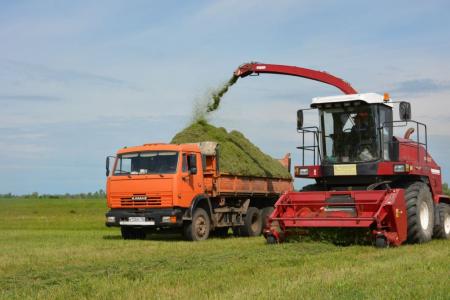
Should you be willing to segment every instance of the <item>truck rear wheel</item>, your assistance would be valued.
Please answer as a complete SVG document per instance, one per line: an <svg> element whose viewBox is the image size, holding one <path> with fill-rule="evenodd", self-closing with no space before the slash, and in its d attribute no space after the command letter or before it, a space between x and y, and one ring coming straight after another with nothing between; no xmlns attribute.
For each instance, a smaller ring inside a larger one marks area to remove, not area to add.
<svg viewBox="0 0 450 300"><path fill-rule="evenodd" d="M407 210L407 239L409 243L422 243L430 241L433 233L434 217L432 196L427 185L421 182L416 182L409 185L405 190L405 198Z"/></svg>
<svg viewBox="0 0 450 300"><path fill-rule="evenodd" d="M192 241L196 241L205 240L209 237L210 229L210 219L207 213L204 209L200 208L196 208L192 217L192 221L185 223L183 228L185 239Z"/></svg>
<svg viewBox="0 0 450 300"><path fill-rule="evenodd" d="M434 237L442 239L450 239L450 205L445 203L439 203L438 207L439 224L435 225L434 230Z"/></svg>
<svg viewBox="0 0 450 300"><path fill-rule="evenodd" d="M253 236L258 236L261 234L262 228L262 222L261 213L259 209L255 207L249 207L245 216L244 221L244 226L240 227L240 235L252 237Z"/></svg>
<svg viewBox="0 0 450 300"><path fill-rule="evenodd" d="M146 235L145 231L144 230L140 228L126 227L121 227L121 232L122 238L126 240L135 239L145 239Z"/></svg>
<svg viewBox="0 0 450 300"><path fill-rule="evenodd" d="M262 224L262 228L263 230L267 227L268 223L268 219L274 210L274 207L264 207L261 211Z"/></svg>

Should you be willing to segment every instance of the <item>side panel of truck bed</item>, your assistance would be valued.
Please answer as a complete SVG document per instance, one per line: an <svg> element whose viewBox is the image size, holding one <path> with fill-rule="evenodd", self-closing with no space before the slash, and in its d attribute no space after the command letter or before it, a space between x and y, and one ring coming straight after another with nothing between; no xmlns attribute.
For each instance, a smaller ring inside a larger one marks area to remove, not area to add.
<svg viewBox="0 0 450 300"><path fill-rule="evenodd" d="M238 195L261 196L278 195L286 191L290 191L293 189L292 180L290 179L265 178L227 175L222 175L215 180L215 191L217 195Z"/></svg>

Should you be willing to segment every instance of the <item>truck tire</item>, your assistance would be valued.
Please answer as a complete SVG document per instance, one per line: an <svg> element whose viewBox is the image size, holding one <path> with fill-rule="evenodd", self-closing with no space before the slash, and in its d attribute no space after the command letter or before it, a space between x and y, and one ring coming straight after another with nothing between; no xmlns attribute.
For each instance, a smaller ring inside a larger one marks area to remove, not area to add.
<svg viewBox="0 0 450 300"><path fill-rule="evenodd" d="M268 224L268 219L274 210L274 207L264 207L261 211L262 225L262 229L265 230Z"/></svg>
<svg viewBox="0 0 450 300"><path fill-rule="evenodd" d="M258 236L261 234L262 230L262 222L261 213L259 209L255 207L249 207L246 214L244 218L244 226L240 227L240 235L249 237Z"/></svg>
<svg viewBox="0 0 450 300"><path fill-rule="evenodd" d="M437 205L438 210L439 220L439 224L436 224L434 228L434 236L435 238L444 239L450 239L450 205L445 203L439 203L438 207Z"/></svg>
<svg viewBox="0 0 450 300"><path fill-rule="evenodd" d="M207 213L204 209L200 208L196 208L194 212L192 217L192 221L185 223L183 229L185 238L190 241L196 241L205 240L209 237L211 225L210 219Z"/></svg>
<svg viewBox="0 0 450 300"><path fill-rule="evenodd" d="M141 239L145 239L146 235L145 231L143 229L130 227L121 227L121 232L122 238L126 240Z"/></svg>
<svg viewBox="0 0 450 300"><path fill-rule="evenodd" d="M407 241L410 243L423 243L431 240L433 232L434 218L433 203L431 193L428 186L422 182L416 182L407 186L405 190L405 199L407 211Z"/></svg>

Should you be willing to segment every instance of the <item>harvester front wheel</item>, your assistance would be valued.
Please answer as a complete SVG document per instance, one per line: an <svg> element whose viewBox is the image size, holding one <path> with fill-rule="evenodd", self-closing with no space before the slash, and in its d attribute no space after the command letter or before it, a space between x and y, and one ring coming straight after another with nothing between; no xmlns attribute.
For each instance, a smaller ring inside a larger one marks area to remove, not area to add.
<svg viewBox="0 0 450 300"><path fill-rule="evenodd" d="M434 237L442 239L450 239L450 205L445 203L439 203L438 208L439 222L440 223L435 225L434 232Z"/></svg>
<svg viewBox="0 0 450 300"><path fill-rule="evenodd" d="M259 209L255 207L249 207L246 214L244 218L244 224L245 225L240 228L240 234L243 236L247 236L251 237L254 236L258 236L261 234L262 230L262 222L261 213Z"/></svg>
<svg viewBox="0 0 450 300"><path fill-rule="evenodd" d="M405 190L405 198L407 210L407 239L409 243L422 243L430 241L433 233L434 216L432 196L428 186L422 182L416 182L409 185Z"/></svg>
<svg viewBox="0 0 450 300"><path fill-rule="evenodd" d="M183 228L185 239L192 241L196 241L205 240L209 237L211 224L210 219L206 211L199 207L196 208L192 217L192 221L185 223Z"/></svg>

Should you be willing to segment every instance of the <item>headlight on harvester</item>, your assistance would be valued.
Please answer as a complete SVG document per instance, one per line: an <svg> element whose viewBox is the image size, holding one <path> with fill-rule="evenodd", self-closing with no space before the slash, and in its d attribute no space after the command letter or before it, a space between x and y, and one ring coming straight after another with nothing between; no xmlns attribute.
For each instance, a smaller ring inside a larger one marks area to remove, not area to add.
<svg viewBox="0 0 450 300"><path fill-rule="evenodd" d="M394 173L405 173L410 171L410 165L406 164L397 164L395 165L394 166Z"/></svg>
<svg viewBox="0 0 450 300"><path fill-rule="evenodd" d="M108 216L107 219L107 223L115 223L115 217L113 216Z"/></svg>

